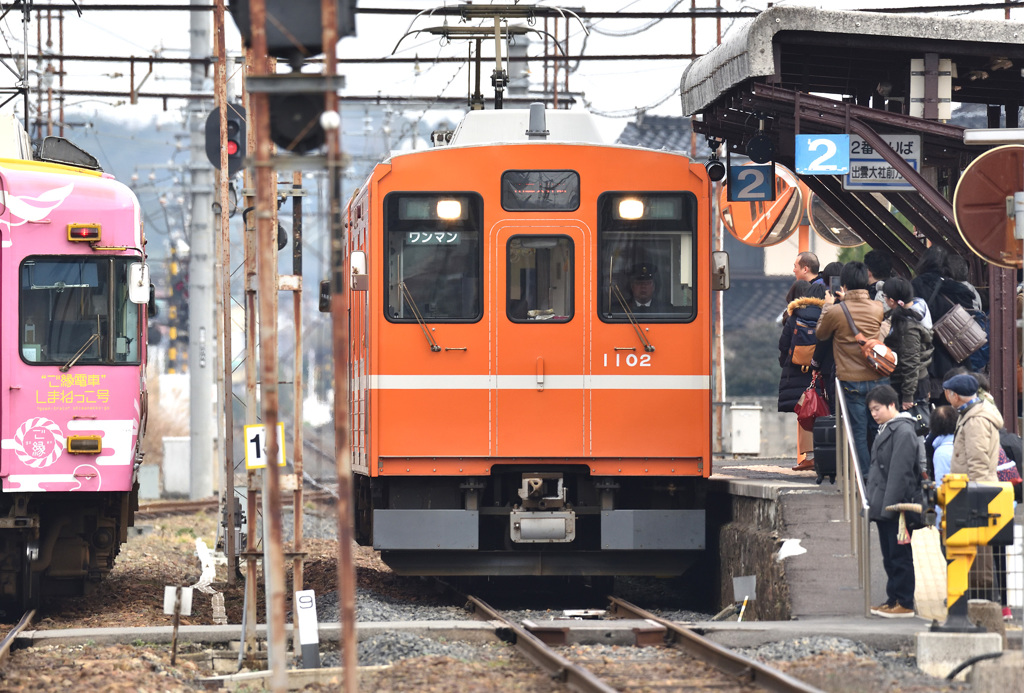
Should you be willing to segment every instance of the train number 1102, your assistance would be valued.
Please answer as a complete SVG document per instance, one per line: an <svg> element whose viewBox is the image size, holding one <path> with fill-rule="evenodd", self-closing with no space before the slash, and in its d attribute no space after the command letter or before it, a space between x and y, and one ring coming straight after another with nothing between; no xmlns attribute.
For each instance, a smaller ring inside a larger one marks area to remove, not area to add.
<svg viewBox="0 0 1024 693"><path fill-rule="evenodd" d="M615 354L603 354L603 363L604 367L609 367L611 361L614 361L613 366L618 367L624 366L629 367L651 367L651 354L645 354L638 355L634 353L623 354L616 352Z"/></svg>

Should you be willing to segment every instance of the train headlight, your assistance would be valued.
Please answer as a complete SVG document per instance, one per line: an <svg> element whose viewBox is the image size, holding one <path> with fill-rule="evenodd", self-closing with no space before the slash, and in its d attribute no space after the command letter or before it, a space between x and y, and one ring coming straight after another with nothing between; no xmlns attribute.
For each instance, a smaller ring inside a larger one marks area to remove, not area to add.
<svg viewBox="0 0 1024 693"><path fill-rule="evenodd" d="M67 451L72 454L99 454L102 450L102 440L101 436L89 435L84 436L70 436L66 439L67 447Z"/></svg>
<svg viewBox="0 0 1024 693"><path fill-rule="evenodd" d="M98 224L69 224L67 228L67 236L69 241L74 241L94 243L99 242L101 237L101 226Z"/></svg>
<svg viewBox="0 0 1024 693"><path fill-rule="evenodd" d="M626 198L619 201L619 215L621 219L634 220L642 218L644 214L644 204L641 200L633 198Z"/></svg>
<svg viewBox="0 0 1024 693"><path fill-rule="evenodd" d="M462 206L460 200L445 199L437 201L436 212L438 219L451 220L461 219L462 214Z"/></svg>

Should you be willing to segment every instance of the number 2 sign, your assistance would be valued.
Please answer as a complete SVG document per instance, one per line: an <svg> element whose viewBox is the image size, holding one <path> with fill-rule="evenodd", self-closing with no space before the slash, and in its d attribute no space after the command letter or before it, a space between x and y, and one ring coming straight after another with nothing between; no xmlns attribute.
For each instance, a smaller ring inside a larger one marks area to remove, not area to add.
<svg viewBox="0 0 1024 693"><path fill-rule="evenodd" d="M266 426L262 424L244 425L244 433L246 442L245 453L245 465L247 470L266 468L268 456L267 449L267 435ZM277 422L278 432L277 438L278 446L278 466L285 466L286 462L284 435L284 422Z"/></svg>
<svg viewBox="0 0 1024 693"><path fill-rule="evenodd" d="M813 135L795 135L795 155L796 173L801 174L812 174L837 175L849 173L850 161L849 153L850 147L850 135L827 135L815 134Z"/></svg>
<svg viewBox="0 0 1024 693"><path fill-rule="evenodd" d="M728 174L727 197L728 201L744 202L775 201L775 175L774 164L758 165L749 163L742 166L734 166L730 165Z"/></svg>

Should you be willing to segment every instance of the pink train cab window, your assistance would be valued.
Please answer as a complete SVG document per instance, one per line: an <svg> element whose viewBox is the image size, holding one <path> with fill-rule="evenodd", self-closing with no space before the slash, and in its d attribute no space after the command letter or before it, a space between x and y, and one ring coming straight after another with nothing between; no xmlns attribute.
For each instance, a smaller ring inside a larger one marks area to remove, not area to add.
<svg viewBox="0 0 1024 693"><path fill-rule="evenodd" d="M140 306L128 301L128 267L133 258L125 257L43 256L31 256L22 262L19 273L19 350L22 360L29 364L48 365L85 364L140 364Z"/></svg>

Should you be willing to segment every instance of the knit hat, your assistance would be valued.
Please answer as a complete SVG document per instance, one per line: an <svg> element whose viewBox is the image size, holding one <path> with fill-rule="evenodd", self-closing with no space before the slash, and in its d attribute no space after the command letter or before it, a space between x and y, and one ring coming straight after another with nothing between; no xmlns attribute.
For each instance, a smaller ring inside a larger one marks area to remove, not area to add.
<svg viewBox="0 0 1024 693"><path fill-rule="evenodd" d="M969 397L975 395L978 389L978 382L975 377L967 374L960 374L952 377L943 383L943 388L962 396Z"/></svg>

